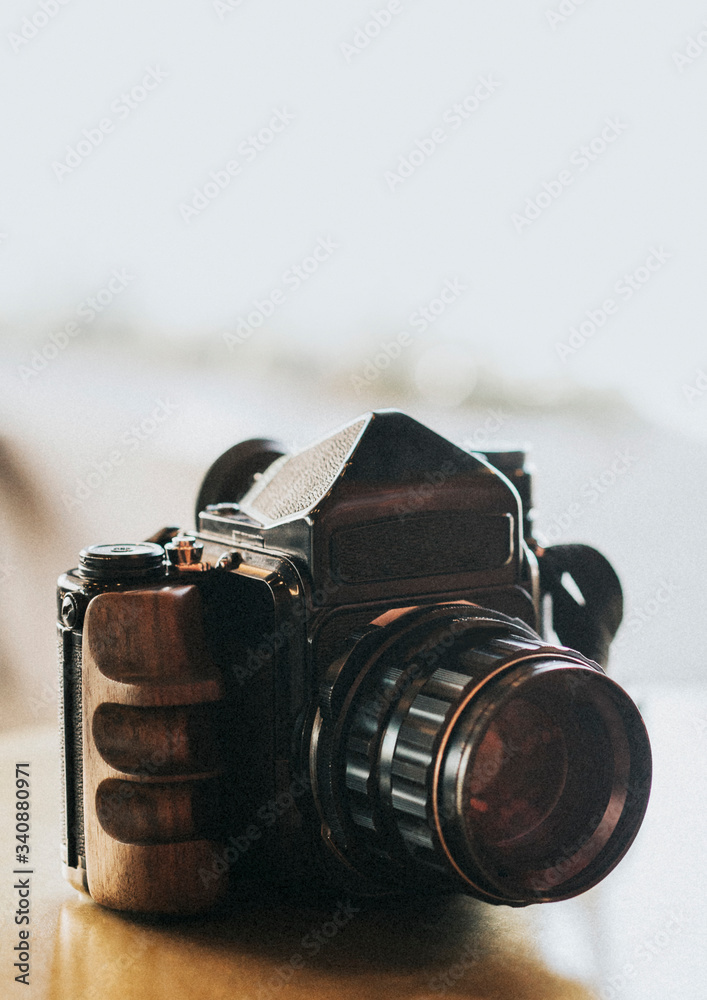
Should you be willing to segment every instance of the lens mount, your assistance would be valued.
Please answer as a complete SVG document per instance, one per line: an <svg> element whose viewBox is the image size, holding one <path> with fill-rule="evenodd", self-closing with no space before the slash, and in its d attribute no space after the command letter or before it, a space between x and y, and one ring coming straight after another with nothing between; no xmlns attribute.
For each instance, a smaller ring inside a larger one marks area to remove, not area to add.
<svg viewBox="0 0 707 1000"><path fill-rule="evenodd" d="M310 764L324 838L339 859L369 885L462 889L487 901L515 905L570 897L597 883L624 855L643 820L650 784L650 748L640 715L630 698L591 661L567 648L549 646L524 623L462 601L397 610L375 619L328 671L312 734Z"/></svg>

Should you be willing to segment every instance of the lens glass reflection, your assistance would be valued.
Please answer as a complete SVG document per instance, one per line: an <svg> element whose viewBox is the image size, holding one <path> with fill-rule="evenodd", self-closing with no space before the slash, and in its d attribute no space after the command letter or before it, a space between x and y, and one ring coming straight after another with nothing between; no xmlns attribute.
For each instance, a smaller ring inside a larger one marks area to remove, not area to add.
<svg viewBox="0 0 707 1000"><path fill-rule="evenodd" d="M561 796L567 773L567 752L562 730L540 706L522 697L516 697L504 705L487 729L467 773L464 799L468 823L475 825L488 844L503 847L531 833L549 816Z"/></svg>
<svg viewBox="0 0 707 1000"><path fill-rule="evenodd" d="M619 712L606 691L606 677L585 671L550 668L548 664L525 668L486 708L484 724L469 733L469 750L461 775L460 805L467 843L489 879L505 891L522 895L552 893L590 867L612 836L623 814L630 769L630 756L626 731Z"/></svg>

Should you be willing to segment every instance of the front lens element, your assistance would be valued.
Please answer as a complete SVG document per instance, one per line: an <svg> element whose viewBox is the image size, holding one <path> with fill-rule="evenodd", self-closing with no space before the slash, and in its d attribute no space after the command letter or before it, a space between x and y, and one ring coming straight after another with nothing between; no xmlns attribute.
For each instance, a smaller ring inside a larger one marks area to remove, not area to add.
<svg viewBox="0 0 707 1000"><path fill-rule="evenodd" d="M504 706L489 725L466 771L462 803L467 829L475 831L490 847L507 848L537 830L552 812L561 797L567 774L567 749L561 727L538 704L523 697L515 697Z"/></svg>
<svg viewBox="0 0 707 1000"><path fill-rule="evenodd" d="M514 899L534 898L556 899L575 894L599 880L624 854L640 823L646 802L650 755L638 713L627 695L601 672L557 660L532 660L518 665L480 691L452 732L445 767L445 795L453 794L454 808L463 837L450 836L453 857L462 870L476 871L483 882Z"/></svg>

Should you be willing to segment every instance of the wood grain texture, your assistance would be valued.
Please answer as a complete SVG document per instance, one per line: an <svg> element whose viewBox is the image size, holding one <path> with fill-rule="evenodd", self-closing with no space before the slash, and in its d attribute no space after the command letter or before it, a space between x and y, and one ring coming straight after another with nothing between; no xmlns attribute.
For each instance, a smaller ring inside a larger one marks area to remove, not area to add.
<svg viewBox="0 0 707 1000"><path fill-rule="evenodd" d="M166 913L191 913L209 909L225 890L225 874L215 875L214 857L220 855L220 843L209 832L217 828L217 780L223 764L216 753L219 710L224 694L222 680L209 656L205 642L200 594L193 585L100 594L91 601L85 619L83 661L84 803L87 871L90 894L96 901L114 909Z"/></svg>

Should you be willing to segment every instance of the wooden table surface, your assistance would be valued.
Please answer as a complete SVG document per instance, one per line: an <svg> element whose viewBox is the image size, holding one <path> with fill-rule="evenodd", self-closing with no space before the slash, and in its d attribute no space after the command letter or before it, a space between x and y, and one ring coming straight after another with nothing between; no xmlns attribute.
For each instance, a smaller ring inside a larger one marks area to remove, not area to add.
<svg viewBox="0 0 707 1000"><path fill-rule="evenodd" d="M347 924L330 937L332 912L325 909L303 909L263 896L219 917L163 924L140 921L105 910L74 892L61 878L59 859L59 793L57 736L53 728L12 729L0 737L1 908L0 996L52 1000L135 1000L343 998L408 998L422 1000L439 996L502 1000L640 1000L704 1000L707 996L707 922L705 918L705 823L707 795L707 689L654 689L646 690L639 698L654 746L655 781L648 817L629 855L607 880L576 900L518 910L488 906L463 897L351 908ZM31 760L32 802L30 987L14 982L13 948L17 941L13 817L11 813L15 761Z"/></svg>

